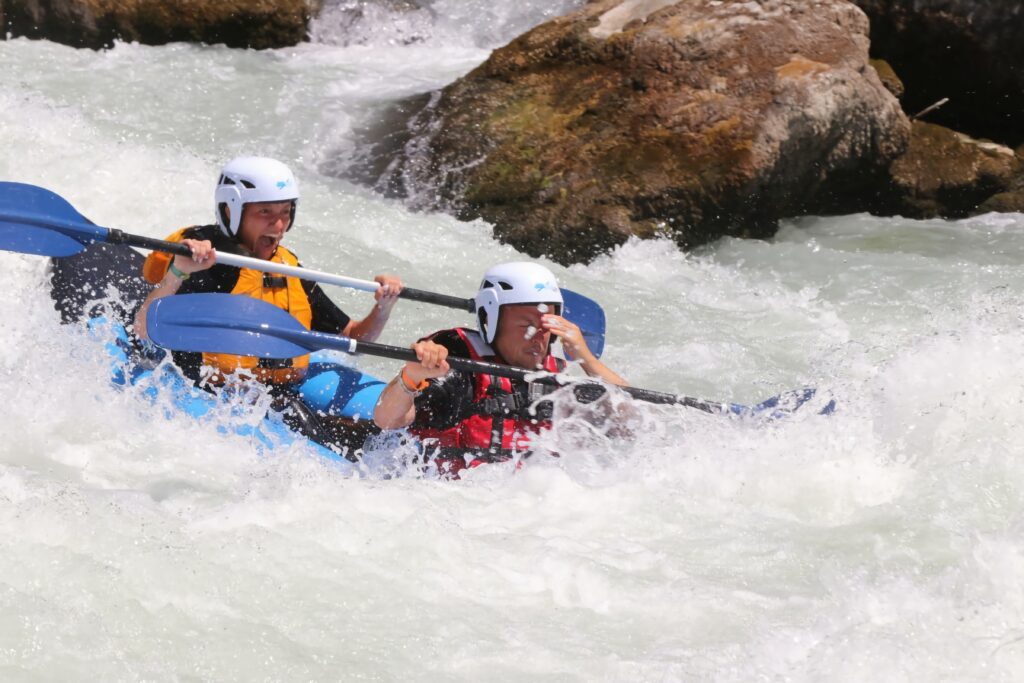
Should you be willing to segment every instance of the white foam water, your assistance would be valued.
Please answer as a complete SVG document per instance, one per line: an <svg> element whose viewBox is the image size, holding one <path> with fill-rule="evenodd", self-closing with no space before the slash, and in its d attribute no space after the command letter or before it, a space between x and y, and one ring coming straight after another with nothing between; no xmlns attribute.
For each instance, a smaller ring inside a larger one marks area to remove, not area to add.
<svg viewBox="0 0 1024 683"><path fill-rule="evenodd" d="M104 352L78 328L60 326L49 299L44 259L0 252L0 392L5 396L0 447L0 670L6 680L399 680L1019 680L1024 676L1024 472L1022 291L1024 216L994 214L962 221L917 221L861 215L790 221L772 241L725 240L689 255L665 241L631 242L587 266L551 267L563 285L598 299L608 312L607 363L640 387L747 403L799 386L816 385L821 396L789 418L766 423L615 399L563 421L541 442L560 456L478 468L458 482L335 468L302 446L259 456L248 439L218 430L218 419L198 422L109 385ZM350 139L352 123L389 100L441 86L485 58L490 27L483 18L460 41L329 41L265 53L215 47L123 45L98 53L19 39L0 43L0 179L48 186L100 224L155 236L212 219L211 190L220 162L239 152L275 155L293 166L303 187L297 227L286 238L310 267L362 278L393 271L414 286L468 297L486 264L525 257L491 238L489 225L416 212L318 171ZM472 321L451 311L402 302L381 341L405 345L425 332ZM365 293L331 290L341 307L358 316L371 306ZM384 378L397 371L392 362L360 360ZM816 413L829 397L840 406L832 417ZM443 14L432 26L453 26L458 17Z"/></svg>

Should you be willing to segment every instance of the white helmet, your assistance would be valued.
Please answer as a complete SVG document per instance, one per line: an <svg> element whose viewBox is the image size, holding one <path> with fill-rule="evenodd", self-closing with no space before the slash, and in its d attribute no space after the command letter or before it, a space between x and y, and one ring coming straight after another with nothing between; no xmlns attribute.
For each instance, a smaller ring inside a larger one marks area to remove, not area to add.
<svg viewBox="0 0 1024 683"><path fill-rule="evenodd" d="M292 201L292 209L289 230L294 221L296 204L299 197L297 182L290 170L282 163L273 159L261 157L238 157L227 163L222 169L215 193L215 212L218 225L227 236L236 237L241 221L244 205L251 203Z"/></svg>
<svg viewBox="0 0 1024 683"><path fill-rule="evenodd" d="M507 305L536 303L555 304L561 307L563 299L554 276L546 267L530 262L514 262L494 266L486 271L475 299L479 331L488 344L492 344L496 335L501 307Z"/></svg>

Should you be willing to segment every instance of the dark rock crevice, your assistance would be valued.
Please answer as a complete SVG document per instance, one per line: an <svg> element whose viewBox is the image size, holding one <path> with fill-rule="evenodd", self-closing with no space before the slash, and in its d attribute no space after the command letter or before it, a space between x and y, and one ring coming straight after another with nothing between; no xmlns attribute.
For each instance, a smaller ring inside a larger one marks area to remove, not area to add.
<svg viewBox="0 0 1024 683"><path fill-rule="evenodd" d="M870 19L871 54L887 61L907 86L902 102L906 111L912 115L945 98L950 101L928 115L927 120L978 138L991 139L1014 147L1024 142L1024 3L986 0L851 0L865 11Z"/></svg>

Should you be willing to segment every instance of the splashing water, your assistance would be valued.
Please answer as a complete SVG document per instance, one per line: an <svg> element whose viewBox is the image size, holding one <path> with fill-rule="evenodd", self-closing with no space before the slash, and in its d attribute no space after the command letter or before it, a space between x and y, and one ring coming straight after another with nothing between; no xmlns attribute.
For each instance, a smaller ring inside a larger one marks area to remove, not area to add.
<svg viewBox="0 0 1024 683"><path fill-rule="evenodd" d="M246 438L217 428L226 421L259 419L259 412L219 412L199 422L110 385L105 353L78 328L61 327L49 301L44 260L2 252L0 382L5 398L0 465L0 665L10 678L75 679L85 670L101 680L409 678L529 680L1020 680L1024 675L1024 448L1024 359L1024 216L990 215L957 222L854 217L793 220L770 242L727 239L688 256L666 241L632 241L588 266L548 266L563 284L602 302L609 319L607 361L641 387L750 403L795 386L813 385L841 407L831 418L807 409L774 423L719 417L686 408L646 405L615 394L573 414L563 402L557 428L539 438L544 457L475 469L455 483L401 469L402 443L384 444L364 470L337 469L301 445L261 456ZM20 39L0 43L0 178L49 186L98 223L155 236L211 218L210 191L220 162L239 152L274 155L292 165L304 187L297 224L286 239L309 267L363 278L394 271L411 285L463 296L472 294L485 265L525 258L491 238L488 225L421 213L317 172L350 139L352 124L391 99L441 86L481 61L494 41L520 30L494 16L542 18L540 5L434 3L431 40L338 40L265 53L215 47L121 45L100 54ZM473 324L468 315L399 303L381 341L404 345L437 328ZM373 303L361 292L330 291L345 310L360 317ZM369 371L386 378L397 370L389 361L359 359Z"/></svg>

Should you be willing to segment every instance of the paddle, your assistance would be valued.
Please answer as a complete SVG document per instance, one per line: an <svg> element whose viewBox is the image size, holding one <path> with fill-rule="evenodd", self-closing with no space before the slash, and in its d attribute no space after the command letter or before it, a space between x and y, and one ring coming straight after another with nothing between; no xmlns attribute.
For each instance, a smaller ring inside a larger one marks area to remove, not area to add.
<svg viewBox="0 0 1024 683"><path fill-rule="evenodd" d="M100 242L120 244L190 257L191 252L186 245L127 233L120 230L98 226L83 216L67 201L52 191L33 185L0 181L0 249L43 256L64 257L77 254L90 244ZM379 283L222 252L217 252L217 263L292 276L323 283L372 292L380 287ZM592 352L598 357L603 353L605 325L604 311L596 302L578 293L562 289L565 302L563 316L579 326ZM405 299L444 306L475 313L474 299L458 297L405 287L399 296Z"/></svg>
<svg viewBox="0 0 1024 683"><path fill-rule="evenodd" d="M291 358L324 349L338 350L353 354L357 353L408 361L417 359L413 349L360 341L345 337L307 330L292 316L282 309L251 297L226 294L191 294L162 298L153 303L149 312L147 325L150 338L160 346L181 351L226 353L267 358ZM618 387L635 398L656 404L678 404L712 413L755 414L768 410L781 413L793 410L814 396L814 389L798 390L787 396L775 397L753 407L709 401L632 387ZM448 364L455 369L559 386L571 380L575 385L599 387L603 390L609 386L592 380L575 381L549 373L526 370L510 366L449 356Z"/></svg>

